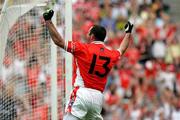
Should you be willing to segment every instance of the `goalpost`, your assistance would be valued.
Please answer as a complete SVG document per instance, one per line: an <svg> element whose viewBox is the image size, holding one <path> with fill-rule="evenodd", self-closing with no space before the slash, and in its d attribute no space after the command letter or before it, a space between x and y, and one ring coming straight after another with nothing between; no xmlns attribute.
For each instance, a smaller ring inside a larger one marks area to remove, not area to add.
<svg viewBox="0 0 180 120"><path fill-rule="evenodd" d="M49 34L42 17L42 14L45 10L52 2L49 0L5 0L1 13L0 22L0 90L0 118L3 120L13 119L32 120L46 120L50 119L55 120L62 119L64 111L65 101L68 100L70 92L72 88L71 79L72 81L72 56L66 53L61 49L55 46L50 38ZM60 25L61 29L65 30L65 40L72 40L72 4L71 0L60 0L63 1L60 5L64 7L59 10L55 9L55 14L52 20L56 26L61 20ZM56 18L56 14L60 14L60 19L58 15Z"/></svg>
<svg viewBox="0 0 180 120"><path fill-rule="evenodd" d="M65 19L65 40L68 41L72 40L72 0L66 0L65 3L65 16L66 14ZM72 89L72 55L70 53L66 53L66 69L65 73L69 73L67 74L66 75L66 102L69 99L70 93Z"/></svg>

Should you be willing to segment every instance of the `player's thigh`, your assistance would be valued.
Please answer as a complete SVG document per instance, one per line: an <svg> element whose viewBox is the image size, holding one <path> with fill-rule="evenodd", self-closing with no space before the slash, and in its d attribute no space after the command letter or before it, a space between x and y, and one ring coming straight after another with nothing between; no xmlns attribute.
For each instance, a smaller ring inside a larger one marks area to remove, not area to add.
<svg viewBox="0 0 180 120"><path fill-rule="evenodd" d="M80 119L70 113L68 113L64 116L63 120L80 120Z"/></svg>
<svg viewBox="0 0 180 120"><path fill-rule="evenodd" d="M102 115L101 117L102 106L94 104L93 106L92 104L91 110L89 110L85 118L87 119L85 120L103 120Z"/></svg>
<svg viewBox="0 0 180 120"><path fill-rule="evenodd" d="M85 118L82 120L103 120L103 117L99 114L95 114L97 115L93 114L87 114Z"/></svg>
<svg viewBox="0 0 180 120"><path fill-rule="evenodd" d="M72 114L77 117L82 119L83 118L86 116L88 109L87 111L87 106L86 105L83 101L83 100L80 99L82 98L77 98L75 102L72 107L71 111L71 115Z"/></svg>
<svg viewBox="0 0 180 120"><path fill-rule="evenodd" d="M85 117L87 113L87 107L86 103L83 98L83 97L79 92L79 90L78 90L75 98L69 100L69 102L66 106L66 112L70 113L78 118L80 118L81 119Z"/></svg>

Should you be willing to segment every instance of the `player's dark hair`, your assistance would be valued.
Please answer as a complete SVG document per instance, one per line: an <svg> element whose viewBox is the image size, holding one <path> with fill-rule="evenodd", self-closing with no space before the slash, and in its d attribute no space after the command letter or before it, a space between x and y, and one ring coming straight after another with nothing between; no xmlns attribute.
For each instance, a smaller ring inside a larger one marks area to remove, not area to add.
<svg viewBox="0 0 180 120"><path fill-rule="evenodd" d="M103 42L106 36L106 29L103 27L99 25L95 25L91 28L90 33L91 36L93 34L95 36L95 40L98 41L102 41Z"/></svg>

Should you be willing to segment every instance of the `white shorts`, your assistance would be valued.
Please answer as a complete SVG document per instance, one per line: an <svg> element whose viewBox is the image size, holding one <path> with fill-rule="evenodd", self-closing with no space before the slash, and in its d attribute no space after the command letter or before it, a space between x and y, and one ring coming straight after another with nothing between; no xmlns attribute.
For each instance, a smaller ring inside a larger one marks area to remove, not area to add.
<svg viewBox="0 0 180 120"><path fill-rule="evenodd" d="M71 94L70 99L67 105L66 106L66 110L67 114L68 112L80 119L91 120L102 120L101 114L100 114L102 109L103 99L103 94L99 91L94 89L79 87L75 87Z"/></svg>

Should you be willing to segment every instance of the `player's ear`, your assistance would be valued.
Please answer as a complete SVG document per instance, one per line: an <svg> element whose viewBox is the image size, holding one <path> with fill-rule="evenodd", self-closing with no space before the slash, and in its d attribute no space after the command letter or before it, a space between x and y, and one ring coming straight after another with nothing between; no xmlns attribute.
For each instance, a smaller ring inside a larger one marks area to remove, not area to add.
<svg viewBox="0 0 180 120"><path fill-rule="evenodd" d="M95 40L95 38L94 34L91 34L90 36L90 40L93 41Z"/></svg>
<svg viewBox="0 0 180 120"><path fill-rule="evenodd" d="M94 35L92 34L90 35L88 35L88 39L89 43L93 42L95 39Z"/></svg>

